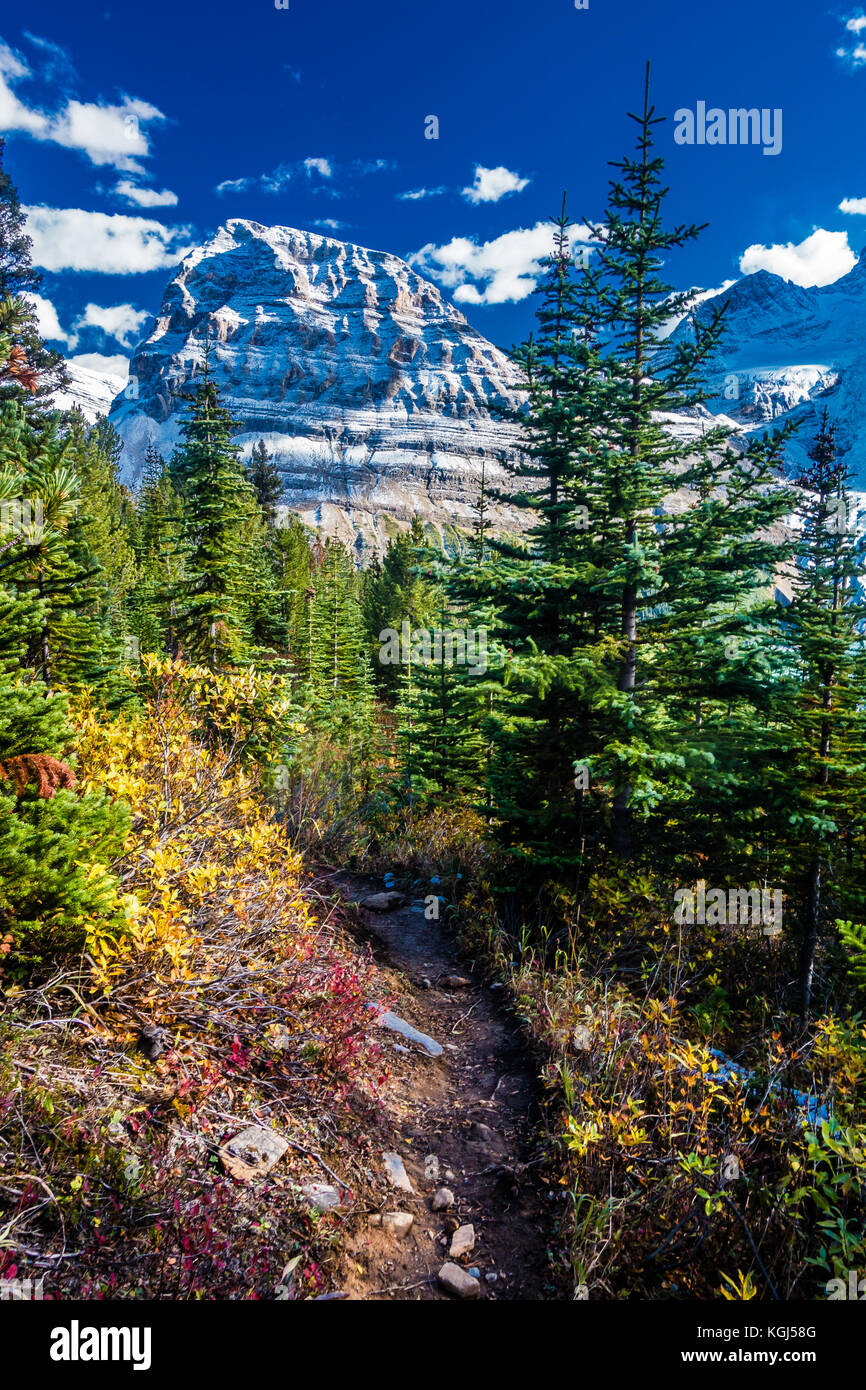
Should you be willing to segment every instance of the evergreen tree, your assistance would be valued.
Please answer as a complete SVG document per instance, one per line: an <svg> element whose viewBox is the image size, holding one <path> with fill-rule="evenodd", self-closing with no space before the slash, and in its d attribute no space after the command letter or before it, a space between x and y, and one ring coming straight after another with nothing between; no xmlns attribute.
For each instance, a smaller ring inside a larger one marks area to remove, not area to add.
<svg viewBox="0 0 866 1390"><path fill-rule="evenodd" d="M24 366L35 375L22 377L20 370L13 374L0 374L0 398L21 400L31 415L42 415L50 405L50 396L69 382L62 356L56 352L46 348L39 334L35 309L25 296L38 291L42 278L32 267L31 257L32 241L26 233L26 218L20 203L17 190L4 166L5 141L0 137L0 301L15 305L15 319L12 331L20 368ZM10 309L6 307L7 323Z"/></svg>
<svg viewBox="0 0 866 1390"><path fill-rule="evenodd" d="M260 439L254 447L249 461L245 466L247 477L268 523L273 525L276 508L282 492L282 483L280 474L267 450L264 440Z"/></svg>
<svg viewBox="0 0 866 1390"><path fill-rule="evenodd" d="M70 687L99 686L105 699L117 699L116 675L121 657L110 627L108 594L98 561L88 545L81 508L81 484L71 464L72 436L61 437L57 418L35 424L19 404L9 403L0 417L0 467L13 482L17 494L13 506L27 513L28 524L15 526L0 558L0 581L12 586L19 595L31 597L39 614L38 629L32 635L25 662L50 690L59 684Z"/></svg>
<svg viewBox="0 0 866 1390"><path fill-rule="evenodd" d="M411 629L428 626L433 619L438 599L432 581L431 558L420 518L416 514L408 531L402 531L392 537L382 561L374 561L363 578L363 612L370 648L374 655L373 667L377 686L383 695L393 703L403 683L399 665L381 662L378 658L381 645L380 634L387 630L402 632L403 623L408 622Z"/></svg>
<svg viewBox="0 0 866 1390"><path fill-rule="evenodd" d="M228 411L220 405L217 389L210 376L206 353L204 380L195 392L181 430L182 442L172 458L171 477L182 499L179 545L184 570L174 583L170 598L177 608L173 623L175 644L189 659L209 665L213 669L244 659L249 633L245 631L242 596L247 588L249 557L244 548L244 526L253 512L255 500L230 435L235 427Z"/></svg>
<svg viewBox="0 0 866 1390"><path fill-rule="evenodd" d="M798 479L803 495L793 598L784 618L795 679L787 724L790 742L774 775L777 792L776 821L787 844L792 888L801 908L802 926L799 979L801 1012L806 1017L811 1007L816 950L822 927L829 918L846 918L864 909L862 863L852 871L853 843L862 836L866 770L866 605L861 594L866 568L866 541L853 522L849 472L838 456L834 430L825 411L810 457L811 465Z"/></svg>

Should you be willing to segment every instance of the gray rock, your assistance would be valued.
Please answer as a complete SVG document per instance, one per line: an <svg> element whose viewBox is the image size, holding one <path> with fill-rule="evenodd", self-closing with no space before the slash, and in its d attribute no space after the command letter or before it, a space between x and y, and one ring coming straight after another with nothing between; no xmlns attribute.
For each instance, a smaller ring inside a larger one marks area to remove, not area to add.
<svg viewBox="0 0 866 1390"><path fill-rule="evenodd" d="M480 1297L481 1288L479 1280L473 1277L461 1267L452 1263L445 1263L438 1273L439 1284L449 1293L461 1299L476 1299Z"/></svg>
<svg viewBox="0 0 866 1390"><path fill-rule="evenodd" d="M398 1239L404 1238L412 1228L414 1218L411 1213L399 1211L382 1214L382 1226Z"/></svg>
<svg viewBox="0 0 866 1390"><path fill-rule="evenodd" d="M367 1007L375 1013L378 1026L392 1031L424 1048L428 1055L436 1057L442 1054L443 1048L439 1043L421 1032L389 1010L382 1009L380 1005L371 1004Z"/></svg>
<svg viewBox="0 0 866 1390"><path fill-rule="evenodd" d="M449 1252L451 1259L457 1259L473 1251L475 1243L475 1233L473 1224L463 1224L455 1231L452 1237Z"/></svg>
<svg viewBox="0 0 866 1390"><path fill-rule="evenodd" d="M449 1188L442 1187L433 1195L432 1204L432 1211L442 1211L447 1210L453 1206L455 1198L453 1193Z"/></svg>
<svg viewBox="0 0 866 1390"><path fill-rule="evenodd" d="M392 890L371 895L361 900L359 905L364 909L377 912L388 912L403 906L406 901L405 894Z"/></svg>
<svg viewBox="0 0 866 1390"><path fill-rule="evenodd" d="M288 1147L287 1142L273 1130L253 1125L243 1130L222 1146L219 1152L225 1170L232 1176L242 1180L250 1180L264 1176L284 1155Z"/></svg>
<svg viewBox="0 0 866 1390"><path fill-rule="evenodd" d="M414 1194L414 1189L406 1171L402 1158L397 1153L387 1152L382 1155L387 1176L393 1187L410 1194Z"/></svg>
<svg viewBox="0 0 866 1390"><path fill-rule="evenodd" d="M486 1153L492 1156L497 1156L507 1153L508 1145L504 1137L483 1122L476 1122L471 1125L470 1132L470 1143L480 1146Z"/></svg>
<svg viewBox="0 0 866 1390"><path fill-rule="evenodd" d="M428 1154L425 1158L424 1176L426 1181L435 1182L439 1180L440 1174L440 1163L437 1155L433 1154Z"/></svg>
<svg viewBox="0 0 866 1390"><path fill-rule="evenodd" d="M301 1186L299 1190L307 1203L311 1208L323 1211L329 1211L341 1205L341 1193L335 1186L318 1182L309 1182Z"/></svg>

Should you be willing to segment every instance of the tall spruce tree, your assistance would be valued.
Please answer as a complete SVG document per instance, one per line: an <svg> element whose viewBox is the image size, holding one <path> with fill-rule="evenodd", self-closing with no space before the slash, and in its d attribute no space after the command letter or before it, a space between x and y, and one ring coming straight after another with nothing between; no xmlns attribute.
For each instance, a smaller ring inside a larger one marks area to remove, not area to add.
<svg viewBox="0 0 866 1390"><path fill-rule="evenodd" d="M793 598L785 616L785 629L794 675L787 725L790 741L775 775L777 798L775 821L786 845L792 897L799 906L802 924L799 974L800 1006L804 1018L812 1006L816 952L819 937L828 920L862 915L865 904L861 864L852 864L854 843L862 836L866 790L866 603L862 597L866 568L866 542L854 519L849 472L838 454L834 429L825 410L810 456L811 464L797 479L802 491Z"/></svg>
<svg viewBox="0 0 866 1390"><path fill-rule="evenodd" d="M171 478L182 499L179 548L184 570L172 585L174 643L188 658L208 665L215 670L245 658L249 635L244 623L243 596L249 589L248 577L249 557L244 544L244 528L255 508L255 498L231 438L235 425L229 412L220 404L217 388L209 372L209 352L205 353L203 381L194 392L181 432L182 440L171 461Z"/></svg>
<svg viewBox="0 0 866 1390"><path fill-rule="evenodd" d="M246 475L269 525L273 525L277 506L282 492L282 485L280 473L268 452L264 440L260 438L252 451L249 462L245 464Z"/></svg>

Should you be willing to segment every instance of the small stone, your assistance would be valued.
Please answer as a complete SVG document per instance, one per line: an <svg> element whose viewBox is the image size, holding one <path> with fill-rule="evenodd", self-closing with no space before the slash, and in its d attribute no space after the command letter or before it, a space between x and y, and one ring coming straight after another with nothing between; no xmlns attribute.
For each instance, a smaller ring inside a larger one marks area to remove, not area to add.
<svg viewBox="0 0 866 1390"><path fill-rule="evenodd" d="M478 1145L491 1157L501 1156L507 1152L508 1147L507 1142L502 1135L483 1122L474 1122L470 1128L469 1142L474 1145Z"/></svg>
<svg viewBox="0 0 866 1390"><path fill-rule="evenodd" d="M393 1050L397 1053L403 1055L411 1055L410 1049L399 1043L395 1043L393 1046Z"/></svg>
<svg viewBox="0 0 866 1390"><path fill-rule="evenodd" d="M141 1026L138 1044L140 1051L150 1060L157 1060L163 1053L167 1045L170 1046L170 1035L163 1029L150 1021Z"/></svg>
<svg viewBox="0 0 866 1390"><path fill-rule="evenodd" d="M441 1187L434 1195L431 1203L433 1211L441 1211L448 1210L454 1203L455 1198L453 1193L449 1188Z"/></svg>
<svg viewBox="0 0 866 1390"><path fill-rule="evenodd" d="M452 1238L449 1252L451 1259L457 1259L473 1251L475 1243L475 1233L473 1224L465 1224L457 1228Z"/></svg>
<svg viewBox="0 0 866 1390"><path fill-rule="evenodd" d="M403 906L406 901L405 894L392 890L364 897L359 904L364 909L377 912L387 912Z"/></svg>
<svg viewBox="0 0 866 1390"><path fill-rule="evenodd" d="M479 1122L474 1122L471 1127L471 1138L472 1142L480 1142L487 1143L494 1142L496 1137L494 1131L486 1124Z"/></svg>
<svg viewBox="0 0 866 1390"><path fill-rule="evenodd" d="M260 1126L249 1126L224 1144L219 1151L224 1168L231 1176L243 1180L251 1180L265 1175L284 1155L288 1147L287 1141L274 1131Z"/></svg>
<svg viewBox="0 0 866 1390"><path fill-rule="evenodd" d="M424 1175L426 1181L435 1182L439 1180L440 1174L440 1165L438 1156L434 1154L428 1154L425 1158Z"/></svg>
<svg viewBox="0 0 866 1390"><path fill-rule="evenodd" d="M406 1171L402 1158L397 1153L383 1153L383 1160L387 1176L393 1187L410 1194L414 1194L414 1189Z"/></svg>
<svg viewBox="0 0 866 1390"><path fill-rule="evenodd" d="M367 1008L376 1015L376 1022L379 1026L398 1033L408 1041L420 1045L430 1055L436 1057L442 1054L443 1049L441 1044L400 1018L390 1010L386 1010L377 1004L370 1003Z"/></svg>
<svg viewBox="0 0 866 1390"><path fill-rule="evenodd" d="M479 1280L473 1277L460 1266L450 1263L445 1263L438 1273L439 1284L449 1293L461 1299L475 1299L480 1297L481 1288Z"/></svg>
<svg viewBox="0 0 866 1390"><path fill-rule="evenodd" d="M469 1268L470 1275L476 1279L480 1278L480 1269L475 1266Z"/></svg>
<svg viewBox="0 0 866 1390"><path fill-rule="evenodd" d="M472 984L471 980L465 977L453 975L443 977L440 983L445 990L463 990L471 988Z"/></svg>
<svg viewBox="0 0 866 1390"><path fill-rule="evenodd" d="M307 1203L311 1208L323 1211L330 1211L341 1204L341 1194L337 1188L328 1184L317 1182L310 1182L301 1186L299 1190Z"/></svg>
<svg viewBox="0 0 866 1390"><path fill-rule="evenodd" d="M485 1281L491 1284L497 1282L498 1276L497 1272L488 1272L485 1276Z"/></svg>
<svg viewBox="0 0 866 1390"><path fill-rule="evenodd" d="M444 1170L444 1175L445 1179L449 1181L453 1181L455 1176L453 1172L449 1167Z"/></svg>
<svg viewBox="0 0 866 1390"><path fill-rule="evenodd" d="M384 1214L382 1218L382 1226L398 1239L404 1238L412 1228L415 1217L410 1213L400 1211Z"/></svg>
<svg viewBox="0 0 866 1390"><path fill-rule="evenodd" d="M592 1041L591 1033L586 1026L581 1024L576 1026L573 1033L572 1042L575 1050L582 1051L587 1051L591 1049Z"/></svg>

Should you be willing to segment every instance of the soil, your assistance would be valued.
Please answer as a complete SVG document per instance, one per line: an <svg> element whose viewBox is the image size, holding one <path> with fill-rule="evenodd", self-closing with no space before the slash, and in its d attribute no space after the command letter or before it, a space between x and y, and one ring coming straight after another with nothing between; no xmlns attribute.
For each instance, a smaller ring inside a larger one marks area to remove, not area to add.
<svg viewBox="0 0 866 1390"><path fill-rule="evenodd" d="M377 1223L378 1212L361 1216L347 1244L347 1272L343 1296L355 1300L399 1301L448 1299L436 1276L446 1262L452 1233L459 1225L472 1224L475 1234L474 1250L453 1262L477 1275L482 1300L556 1300L567 1296L555 1274L551 1254L556 1218L563 1210L556 1191L546 1185L541 1147L540 1086L531 1054L502 990L471 976L446 927L426 918L423 900L384 913L357 908L357 932L372 950L387 1004L397 1015L443 1046L442 1056L434 1058L418 1045L382 1028L382 1045L392 1073L384 1099L391 1150L400 1154L414 1189L414 1196L390 1187L382 1169L382 1212L404 1211L414 1215L412 1230L401 1239ZM335 892L354 903L382 889L379 883L352 874L333 872L324 876ZM432 1212L432 1194L441 1187L450 1188L456 1201L449 1211ZM438 1159L439 1178L425 1173L425 1160L432 1154Z"/></svg>

